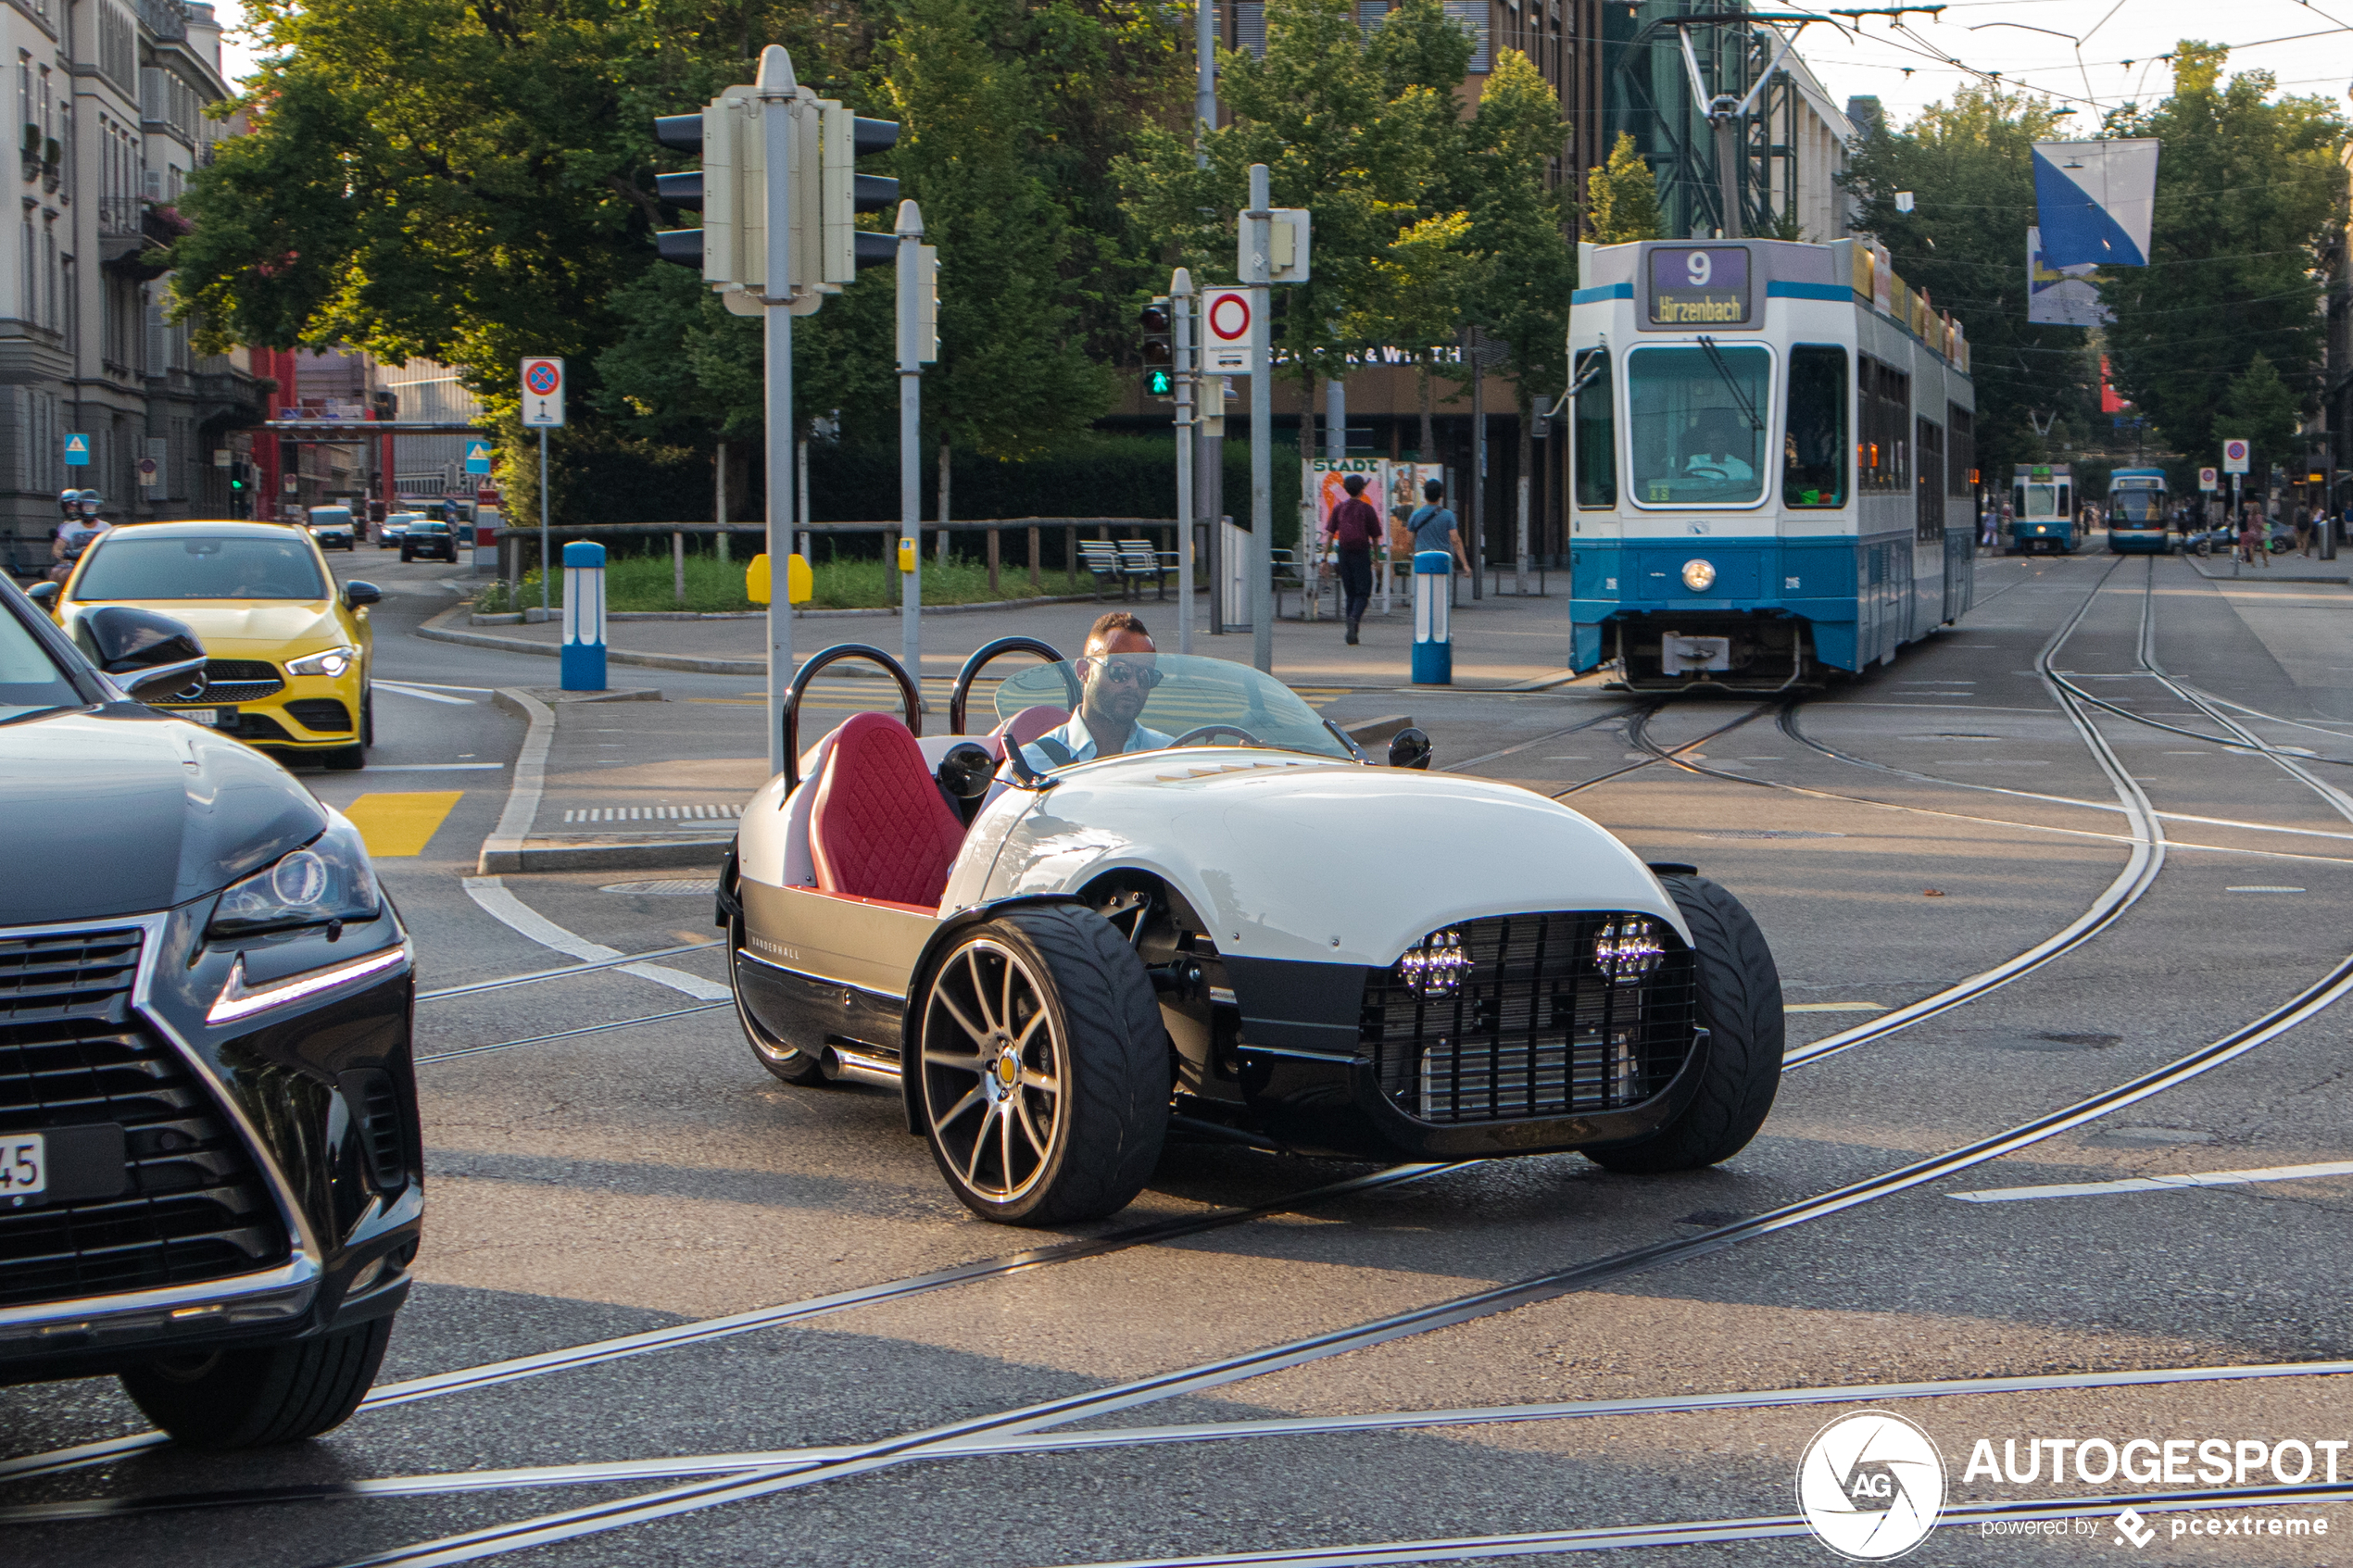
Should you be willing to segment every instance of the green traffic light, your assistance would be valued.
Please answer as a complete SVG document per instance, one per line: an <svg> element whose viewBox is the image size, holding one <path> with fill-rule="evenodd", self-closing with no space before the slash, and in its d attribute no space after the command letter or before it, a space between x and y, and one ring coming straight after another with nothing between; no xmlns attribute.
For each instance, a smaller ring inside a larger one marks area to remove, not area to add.
<svg viewBox="0 0 2353 1568"><path fill-rule="evenodd" d="M1156 396L1170 395L1173 392L1173 378L1170 371L1156 370L1150 372L1148 383L1150 394Z"/></svg>

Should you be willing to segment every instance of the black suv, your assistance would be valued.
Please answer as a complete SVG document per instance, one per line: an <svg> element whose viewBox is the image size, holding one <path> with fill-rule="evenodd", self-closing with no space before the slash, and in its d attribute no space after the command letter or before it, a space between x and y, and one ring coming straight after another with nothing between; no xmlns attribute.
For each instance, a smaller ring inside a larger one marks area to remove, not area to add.
<svg viewBox="0 0 2353 1568"><path fill-rule="evenodd" d="M309 1437L346 1420L373 1382L422 1232L421 1148L410 1054L413 985L409 941L353 826L258 751L140 704L201 684L205 653L182 623L134 607L100 607L82 621L73 642L0 577L0 1385L115 1374L146 1415L179 1440L228 1449Z"/></svg>
<svg viewBox="0 0 2353 1568"><path fill-rule="evenodd" d="M457 559L457 537L451 524L444 521L420 517L410 521L400 542L401 559L405 562L422 558L437 558L455 563Z"/></svg>

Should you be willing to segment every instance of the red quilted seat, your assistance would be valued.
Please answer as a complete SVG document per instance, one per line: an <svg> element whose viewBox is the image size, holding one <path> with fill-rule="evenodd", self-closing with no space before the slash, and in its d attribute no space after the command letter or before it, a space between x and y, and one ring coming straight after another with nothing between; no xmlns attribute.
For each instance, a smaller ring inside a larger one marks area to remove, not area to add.
<svg viewBox="0 0 2353 1568"><path fill-rule="evenodd" d="M839 727L818 781L810 820L810 847L819 889L936 909L965 830L942 796L914 738L898 718L871 712L855 715Z"/></svg>
<svg viewBox="0 0 2353 1568"><path fill-rule="evenodd" d="M1050 705L1034 705L1021 710L1005 721L990 733L992 736L1010 738L1013 745L1026 746L1067 722L1071 717L1069 709Z"/></svg>

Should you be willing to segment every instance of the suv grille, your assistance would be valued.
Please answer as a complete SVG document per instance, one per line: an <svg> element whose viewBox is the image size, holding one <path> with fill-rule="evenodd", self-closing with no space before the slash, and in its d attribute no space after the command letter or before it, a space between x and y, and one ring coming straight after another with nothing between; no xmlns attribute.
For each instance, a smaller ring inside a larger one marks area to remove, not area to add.
<svg viewBox="0 0 2353 1568"><path fill-rule="evenodd" d="M205 1281L267 1267L288 1255L285 1232L241 1141L178 1054L137 1022L128 1005L143 934L135 930L0 940L0 1132L44 1131L112 1123L125 1130L126 1167L124 1190L110 1198L0 1207L0 1307Z"/></svg>
<svg viewBox="0 0 2353 1568"><path fill-rule="evenodd" d="M1383 1092L1406 1114L1438 1123L1482 1123L1615 1110L1640 1103L1663 1089L1683 1064L1696 1023L1693 959L1667 922L1646 916L1579 911L1523 914L1463 922L1452 928L1469 964L1451 994L1423 996L1408 982L1406 962L1368 974L1359 1033ZM1597 964L1595 948L1606 927L1624 931L1629 922L1643 922L1664 950L1647 974L1613 980Z"/></svg>

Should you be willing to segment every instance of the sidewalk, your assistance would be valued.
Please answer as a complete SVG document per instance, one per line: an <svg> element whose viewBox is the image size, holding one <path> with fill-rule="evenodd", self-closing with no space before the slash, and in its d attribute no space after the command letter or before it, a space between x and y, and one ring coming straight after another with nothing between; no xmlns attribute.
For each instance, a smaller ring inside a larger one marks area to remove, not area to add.
<svg viewBox="0 0 2353 1568"><path fill-rule="evenodd" d="M2271 582L2347 585L2353 583L2353 562L2331 562L2293 554L2270 556L2268 564L2245 565L2236 562L2225 554L2205 558L2186 552L2181 557L2209 581Z"/></svg>
<svg viewBox="0 0 2353 1568"><path fill-rule="evenodd" d="M1568 626L1565 575L1550 574L1548 597L1500 595L1473 603L1466 586L1453 614L1454 685L1467 689L1529 689L1567 681ZM950 680L970 651L999 637L1038 637L1075 658L1088 628L1101 611L1125 608L1139 616L1165 653L1176 650L1176 599L1156 600L1148 595L1139 600L1051 604L949 614L926 613L923 620L923 678ZM1344 645L1342 621L1278 620L1274 633L1274 674L1290 684L1320 687L1387 687L1410 685L1411 612L1399 602L1389 616L1367 615L1358 647ZM615 665L764 676L764 620L610 621L608 659ZM433 640L554 657L560 647L560 623L472 627L462 607L430 620L416 634ZM898 657L902 640L899 615L889 613L796 617L793 633L794 652L803 658L835 643L862 641ZM1197 596L1194 653L1248 663L1252 647L1249 631L1208 634L1205 595Z"/></svg>

